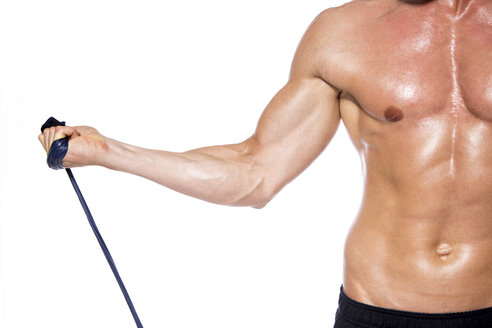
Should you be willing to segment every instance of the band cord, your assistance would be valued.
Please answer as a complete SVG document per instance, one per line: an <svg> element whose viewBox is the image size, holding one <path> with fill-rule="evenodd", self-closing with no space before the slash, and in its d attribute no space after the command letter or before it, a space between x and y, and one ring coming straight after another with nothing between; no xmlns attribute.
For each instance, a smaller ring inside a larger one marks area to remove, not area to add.
<svg viewBox="0 0 492 328"><path fill-rule="evenodd" d="M82 194L70 169L65 167L65 169L77 195L91 227L111 269L115 277L127 303L138 328L143 328L143 327L129 295L121 278L111 255L99 231ZM57 169L63 169L61 162L68 150L68 138L64 138L62 139L58 139L53 142L49 151L47 161L50 168ZM41 131L52 126L65 125L65 122L59 122L51 116L41 128Z"/></svg>

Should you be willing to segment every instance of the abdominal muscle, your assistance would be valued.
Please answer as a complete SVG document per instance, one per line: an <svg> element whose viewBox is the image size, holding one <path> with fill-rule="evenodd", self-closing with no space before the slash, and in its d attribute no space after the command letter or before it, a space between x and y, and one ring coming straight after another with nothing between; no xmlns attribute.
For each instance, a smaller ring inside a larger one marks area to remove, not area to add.
<svg viewBox="0 0 492 328"><path fill-rule="evenodd" d="M492 250L491 221L488 214L490 205L479 203L455 206L439 201L442 196L428 195L427 202L417 202L410 206L413 196L391 191L391 187L381 187L381 183L366 186L364 201L359 214L350 231L345 244L343 289L347 296L357 301L375 306L405 311L435 313L463 312L492 306Z"/></svg>

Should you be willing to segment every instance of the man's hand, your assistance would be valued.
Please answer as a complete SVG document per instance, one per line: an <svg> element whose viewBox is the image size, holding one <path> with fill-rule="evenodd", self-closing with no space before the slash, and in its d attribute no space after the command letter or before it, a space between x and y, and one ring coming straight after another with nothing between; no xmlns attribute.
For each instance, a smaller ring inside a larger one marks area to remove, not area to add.
<svg viewBox="0 0 492 328"><path fill-rule="evenodd" d="M77 126L73 127L67 126L55 126L57 127L46 128L43 133L39 134L38 138L48 155L48 153L52 144L55 140L69 137L69 148L67 153L61 164L67 168L77 167L96 164L98 159L103 151L106 149L106 138L99 133L96 129L88 126Z"/></svg>

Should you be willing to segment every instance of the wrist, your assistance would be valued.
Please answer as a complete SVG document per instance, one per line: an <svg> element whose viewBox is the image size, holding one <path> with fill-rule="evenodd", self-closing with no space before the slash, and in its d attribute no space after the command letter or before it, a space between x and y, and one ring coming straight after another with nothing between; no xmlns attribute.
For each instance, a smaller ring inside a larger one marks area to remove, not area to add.
<svg viewBox="0 0 492 328"><path fill-rule="evenodd" d="M135 174L139 174L139 166L145 165L146 156L143 156L142 152L143 148L124 143L111 138L106 138L103 149L96 158L96 165L102 166L109 169L131 173Z"/></svg>
<svg viewBox="0 0 492 328"><path fill-rule="evenodd" d="M105 137L104 144L99 150L93 160L94 164L100 166L110 169L116 170L118 165L117 166L117 162L123 157L124 149L121 142L114 139Z"/></svg>

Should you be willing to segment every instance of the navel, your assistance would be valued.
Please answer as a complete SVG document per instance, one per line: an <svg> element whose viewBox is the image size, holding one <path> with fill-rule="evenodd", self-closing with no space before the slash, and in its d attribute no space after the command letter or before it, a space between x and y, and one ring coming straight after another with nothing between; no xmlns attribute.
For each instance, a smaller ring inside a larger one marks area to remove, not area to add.
<svg viewBox="0 0 492 328"><path fill-rule="evenodd" d="M385 110L384 115L385 119L390 122L395 122L399 121L403 119L404 115L402 110L395 106L390 106Z"/></svg>
<svg viewBox="0 0 492 328"><path fill-rule="evenodd" d="M437 248L436 251L437 255L442 259L444 260L445 259L451 254L453 249L452 248L448 243L440 243Z"/></svg>

